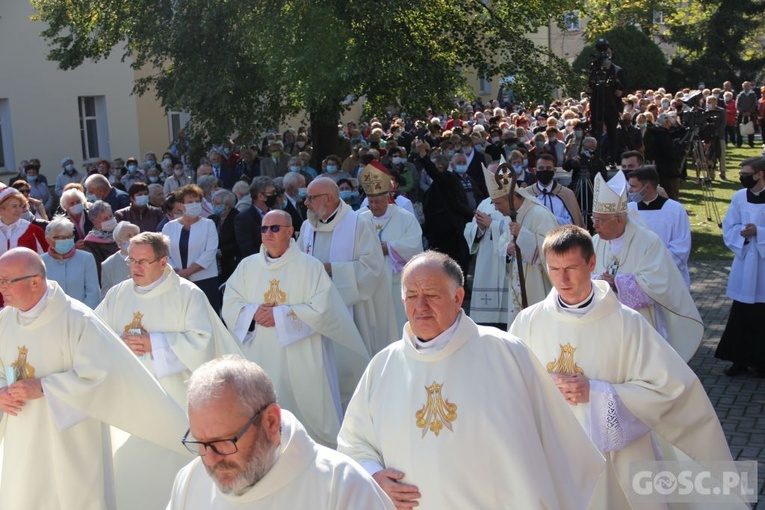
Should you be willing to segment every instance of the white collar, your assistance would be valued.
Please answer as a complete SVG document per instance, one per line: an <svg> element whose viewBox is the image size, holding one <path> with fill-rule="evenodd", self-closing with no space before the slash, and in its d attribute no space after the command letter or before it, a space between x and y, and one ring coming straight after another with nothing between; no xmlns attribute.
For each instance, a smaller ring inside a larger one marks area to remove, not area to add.
<svg viewBox="0 0 765 510"><path fill-rule="evenodd" d="M31 323L42 314L49 299L49 298L53 291L53 287L51 283L46 280L46 291L37 303L33 307L26 311L18 310L18 317L21 323L26 326Z"/></svg>
<svg viewBox="0 0 765 510"><path fill-rule="evenodd" d="M422 354L433 354L443 349L451 340L459 324L461 315L460 313L451 326L440 334L427 342L420 341L416 336L413 337L415 346Z"/></svg>
<svg viewBox="0 0 765 510"><path fill-rule="evenodd" d="M160 285L166 280L170 272L164 271L160 278L153 282L145 286L140 286L134 283L134 287L137 294L143 295L148 293Z"/></svg>

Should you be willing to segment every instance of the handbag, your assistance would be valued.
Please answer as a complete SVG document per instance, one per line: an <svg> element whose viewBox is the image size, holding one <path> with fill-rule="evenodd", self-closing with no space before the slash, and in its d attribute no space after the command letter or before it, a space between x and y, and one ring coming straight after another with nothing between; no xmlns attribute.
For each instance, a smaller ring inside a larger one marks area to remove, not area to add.
<svg viewBox="0 0 765 510"><path fill-rule="evenodd" d="M749 136L754 134L755 130L753 121L751 119L745 122L740 123L739 128L741 136Z"/></svg>

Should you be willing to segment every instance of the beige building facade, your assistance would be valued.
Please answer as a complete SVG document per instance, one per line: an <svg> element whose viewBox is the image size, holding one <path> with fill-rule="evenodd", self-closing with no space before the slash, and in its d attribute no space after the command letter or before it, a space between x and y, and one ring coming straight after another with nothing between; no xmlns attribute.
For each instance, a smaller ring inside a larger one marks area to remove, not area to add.
<svg viewBox="0 0 765 510"><path fill-rule="evenodd" d="M170 122L165 112L153 96L138 97L131 94L136 75L127 62L121 62L121 51L114 51L111 56L96 63L89 62L71 71L61 71L55 62L47 60L48 45L40 35L44 28L43 24L31 20L34 10L28 1L4 1L0 13L0 177L6 183L21 160L36 158L41 160L43 172L50 183L61 170L61 159L71 157L79 170L86 162L132 156L141 159L146 151L162 152L168 148L171 138Z"/></svg>

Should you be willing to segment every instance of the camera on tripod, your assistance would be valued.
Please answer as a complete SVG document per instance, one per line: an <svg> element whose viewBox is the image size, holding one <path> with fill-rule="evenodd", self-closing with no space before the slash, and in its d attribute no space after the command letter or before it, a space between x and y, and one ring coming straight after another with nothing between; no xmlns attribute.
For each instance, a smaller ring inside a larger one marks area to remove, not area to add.
<svg viewBox="0 0 765 510"><path fill-rule="evenodd" d="M610 48L608 41L603 38L596 41L595 48L596 52L591 55L591 59L589 82L592 87L597 87L610 86L616 84L616 77L607 73L613 54L609 52Z"/></svg>

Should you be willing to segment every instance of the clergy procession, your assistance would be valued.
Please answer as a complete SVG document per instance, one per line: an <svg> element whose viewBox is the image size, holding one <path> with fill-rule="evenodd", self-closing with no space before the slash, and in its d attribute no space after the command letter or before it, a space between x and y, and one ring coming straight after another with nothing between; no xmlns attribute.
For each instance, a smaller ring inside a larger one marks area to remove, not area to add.
<svg viewBox="0 0 765 510"><path fill-rule="evenodd" d="M621 167L587 174L565 187L555 152L539 149L529 165L526 152L501 150L493 159L474 136L457 137L463 151L450 156L430 135L408 140L411 157L402 145L403 123L394 123L387 150L369 149L348 158L328 157L321 173L310 168L297 145L290 170L277 170L285 145L274 138L263 141L268 154L255 174L223 172L217 151L187 182L183 165L164 184L176 182L150 226L149 186L133 181L120 209L113 179L85 178L90 204L76 183L62 192L62 212L51 221L34 216L35 199L16 186L0 186L0 366L0 510L158 510L310 508L323 509L674 509L672 497L647 499L634 488L635 463L681 460L701 470L733 459L718 417L700 380L689 366L706 329L690 291L691 228L684 206L664 194L657 168L625 150ZM765 303L765 157L741 161L741 184L723 220L723 242L734 253L727 294L734 302L716 356L733 363L725 372L732 377L752 369L765 373L760 321ZM715 508L750 508L735 493ZM498 132L522 145L520 127ZM543 119L538 125L557 143L557 129ZM710 508L711 501L695 501L682 508Z"/></svg>

